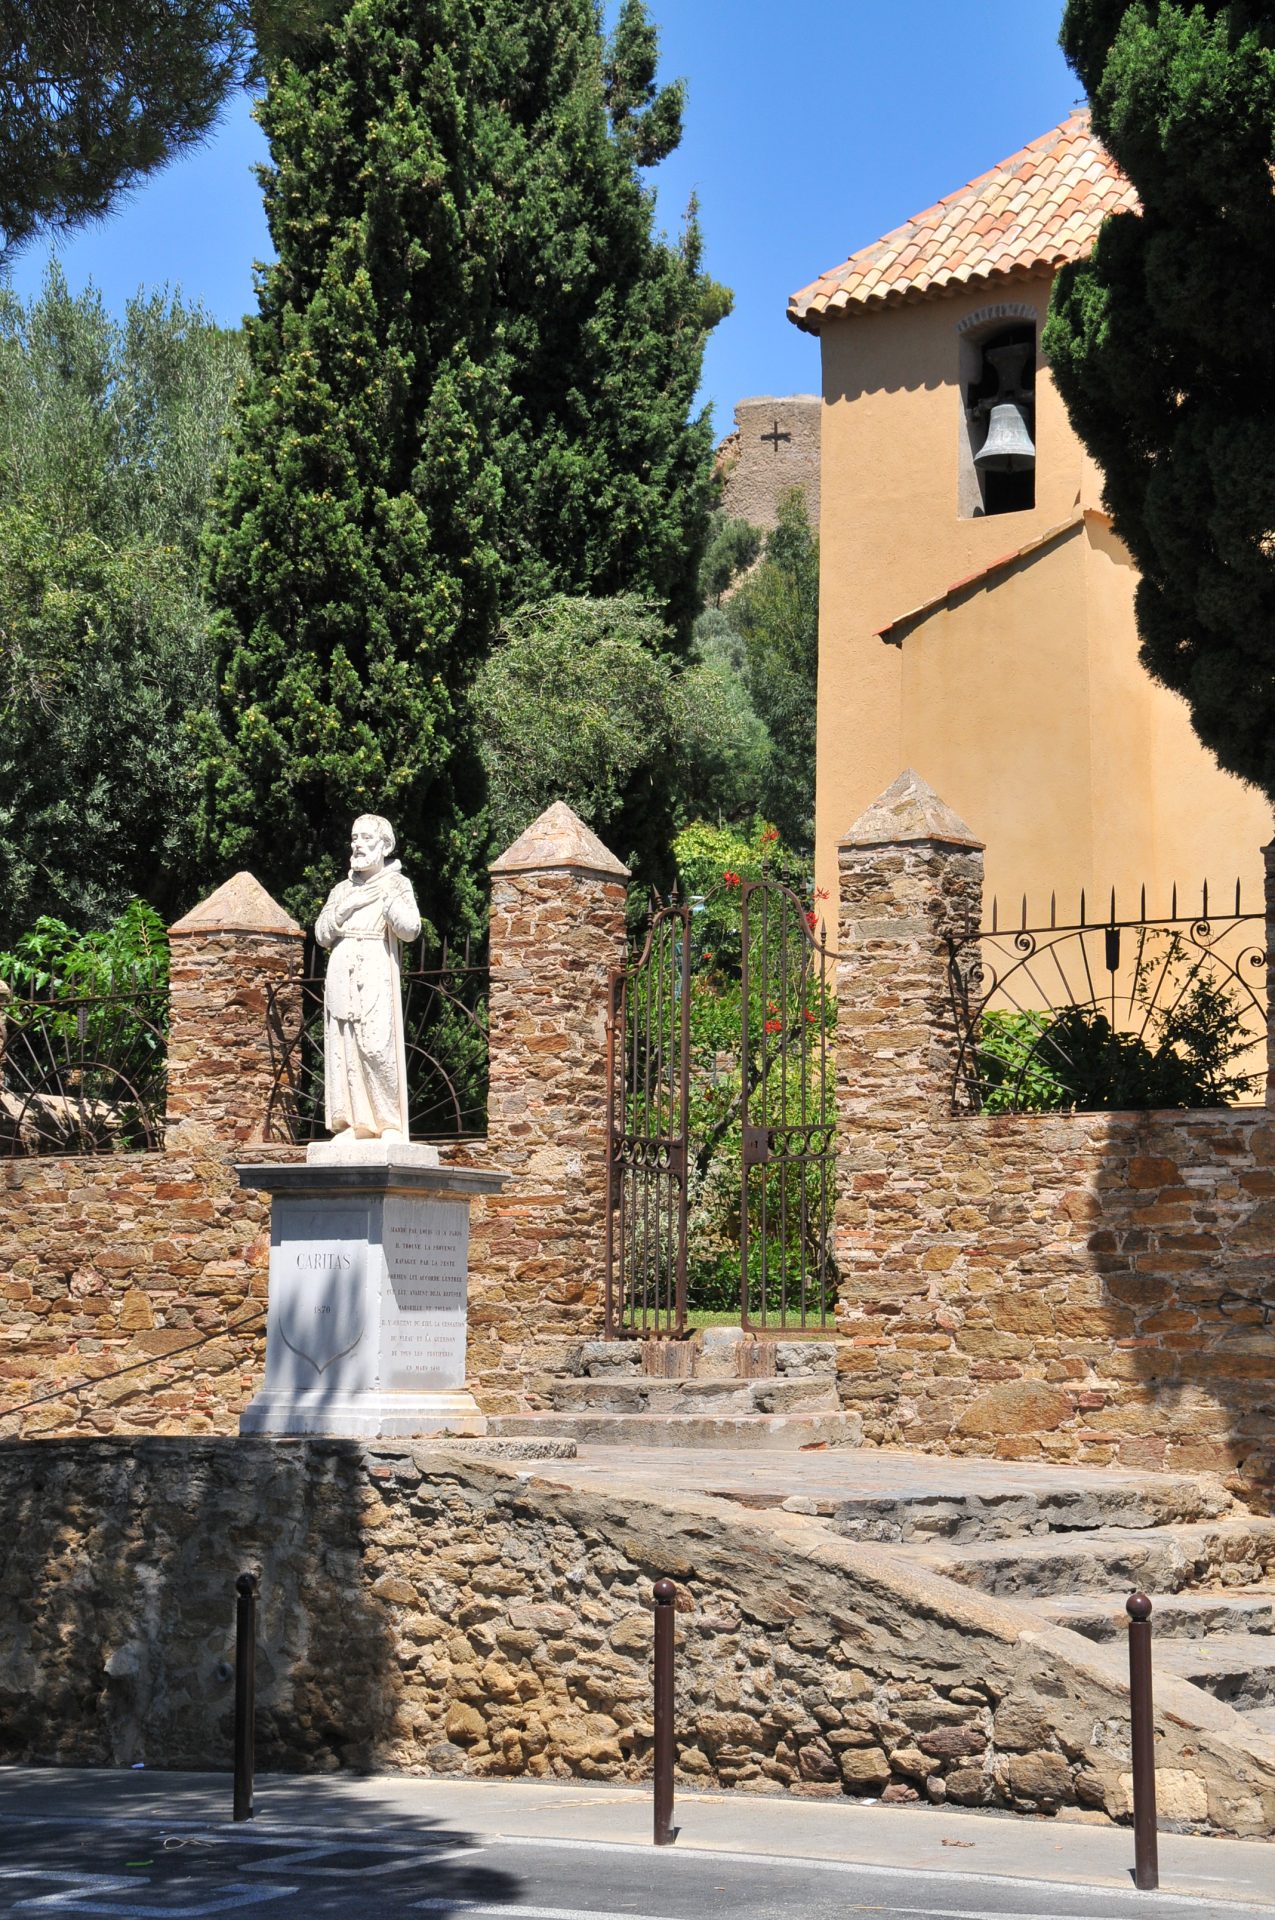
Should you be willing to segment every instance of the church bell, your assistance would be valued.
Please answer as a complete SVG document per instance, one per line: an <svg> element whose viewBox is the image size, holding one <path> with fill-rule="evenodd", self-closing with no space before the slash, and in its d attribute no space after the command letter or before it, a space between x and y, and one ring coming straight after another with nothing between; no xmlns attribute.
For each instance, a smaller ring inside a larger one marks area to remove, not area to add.
<svg viewBox="0 0 1275 1920"><path fill-rule="evenodd" d="M975 465L986 471L1017 472L1031 470L1035 461L1035 450L1020 405L1011 401L1000 401L991 408L987 435L982 447L975 456Z"/></svg>
<svg viewBox="0 0 1275 1920"><path fill-rule="evenodd" d="M988 429L983 445L974 456L975 466L985 472L1024 472L1034 468L1036 451L1028 429L1025 408L1031 397L1026 384L1026 364L1033 350L1029 343L1015 343L989 349L985 357L998 375L998 389L993 399L982 403L988 414Z"/></svg>

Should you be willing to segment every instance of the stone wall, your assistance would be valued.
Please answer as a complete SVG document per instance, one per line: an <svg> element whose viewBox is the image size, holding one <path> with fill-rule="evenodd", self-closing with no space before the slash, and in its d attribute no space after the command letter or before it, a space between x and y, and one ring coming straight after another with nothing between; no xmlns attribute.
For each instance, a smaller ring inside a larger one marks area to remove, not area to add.
<svg viewBox="0 0 1275 1920"><path fill-rule="evenodd" d="M241 1191L227 1150L213 1137L187 1126L181 1150L91 1158L0 1159L0 1415L6 1435L77 1431L232 1432L264 1365L264 1317L268 1255L268 1209L261 1196Z"/></svg>
<svg viewBox="0 0 1275 1920"><path fill-rule="evenodd" d="M962 1452L1225 1472L1234 1488L1268 1505L1275 1476L1270 1380L1275 1370L1275 1334L1259 1308L1223 1300L1232 1291L1250 1299L1266 1287L1275 1250L1275 1115L1264 1110L1058 1115L953 1115L956 1051L945 937L980 925L982 849L969 831L915 775L904 776L852 829L841 849L839 1092L841 1135L836 1236L840 1283L838 1367L844 1400L862 1411L868 1440Z"/></svg>
<svg viewBox="0 0 1275 1920"><path fill-rule="evenodd" d="M863 1544L838 1539L801 1514L748 1515L713 1499L578 1490L495 1463L460 1462L434 1450L316 1441L79 1441L0 1446L0 1505L10 1521L0 1542L0 1758L12 1762L203 1767L230 1762L235 1575L247 1566L262 1575L257 1698L258 1764L262 1769L394 1766L455 1773L639 1780L650 1776L652 1580L677 1581L677 1771L695 1785L999 1805L1047 1813L1072 1804L1121 1817L1128 1811L1124 1649L1098 1646ZM1221 1703L1166 1675L1157 1681L1164 1805L1223 1831L1266 1832L1275 1818L1275 1749Z"/></svg>
<svg viewBox="0 0 1275 1920"><path fill-rule="evenodd" d="M780 499L793 486L801 489L813 531L818 532L820 508L820 469L821 401L818 395L803 394L778 397L764 396L740 400L734 410L735 427L718 448L718 465L723 481L723 511L768 531L776 526Z"/></svg>
<svg viewBox="0 0 1275 1920"><path fill-rule="evenodd" d="M269 1205L239 1187L234 1160L290 1153L261 1146L273 1075L267 1017L267 989L299 973L303 933L250 874L240 872L172 928L166 1143L159 1153L0 1158L0 1432L232 1432L263 1371Z"/></svg>
<svg viewBox="0 0 1275 1920"><path fill-rule="evenodd" d="M290 1028L287 983L300 973L303 933L249 873L238 874L171 929L172 967L165 1148L161 1153L0 1159L0 1433L232 1432L263 1371L269 1211L263 1196L240 1189L235 1162L298 1158L305 1150L264 1141L275 1069L272 1048ZM455 1163L500 1168L514 1176L504 1195L474 1204L471 1220L470 1383L486 1412L517 1411L531 1381L574 1340L602 1329L604 1284L606 1024L610 970L623 958L626 870L566 807L550 808L492 868L489 1139L443 1151Z"/></svg>

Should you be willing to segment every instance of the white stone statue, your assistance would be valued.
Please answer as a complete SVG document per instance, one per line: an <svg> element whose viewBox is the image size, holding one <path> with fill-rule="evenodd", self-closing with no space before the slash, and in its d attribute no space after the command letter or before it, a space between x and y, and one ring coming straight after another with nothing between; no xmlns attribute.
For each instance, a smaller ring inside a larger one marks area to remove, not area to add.
<svg viewBox="0 0 1275 1920"><path fill-rule="evenodd" d="M353 822L350 875L332 890L315 926L316 939L331 954L325 978L325 1121L334 1138L407 1142L409 1130L399 948L419 937L422 925L412 886L392 855L396 841L392 826L381 816L363 815Z"/></svg>

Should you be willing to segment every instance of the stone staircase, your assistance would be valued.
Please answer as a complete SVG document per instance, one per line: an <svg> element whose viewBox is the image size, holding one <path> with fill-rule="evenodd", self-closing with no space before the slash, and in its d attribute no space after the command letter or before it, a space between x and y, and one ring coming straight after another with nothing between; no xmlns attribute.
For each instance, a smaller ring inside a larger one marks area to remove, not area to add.
<svg viewBox="0 0 1275 1920"><path fill-rule="evenodd" d="M588 1341L570 1350L564 1370L539 1377L534 1384L535 1411L489 1418L488 1432L496 1438L561 1437L582 1444L672 1448L731 1448L790 1450L860 1445L861 1417L843 1411L837 1392L834 1345L816 1340L766 1340L732 1328L710 1328L684 1342Z"/></svg>
<svg viewBox="0 0 1275 1920"><path fill-rule="evenodd" d="M1127 1629L1126 1596L1139 1587L1153 1598L1154 1670L1186 1680L1246 1715L1256 1731L1275 1734L1275 1521L1244 1510L1211 1476L1150 1476L1105 1488L1069 1489L1061 1471L1057 1489L945 1498L919 1490L915 1496L847 1500L825 1516L832 1530L851 1537L882 1542L944 1576L991 1595L1014 1599L1047 1621L1101 1643L1123 1640Z"/></svg>

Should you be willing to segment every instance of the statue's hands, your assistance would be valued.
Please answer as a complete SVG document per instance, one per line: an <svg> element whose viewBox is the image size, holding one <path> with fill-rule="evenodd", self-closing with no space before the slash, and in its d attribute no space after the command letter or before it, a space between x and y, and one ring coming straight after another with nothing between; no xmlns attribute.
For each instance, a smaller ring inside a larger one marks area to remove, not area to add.
<svg viewBox="0 0 1275 1920"><path fill-rule="evenodd" d="M333 917L339 927L357 912L359 905L359 901L354 895L350 894L334 903L332 909Z"/></svg>

